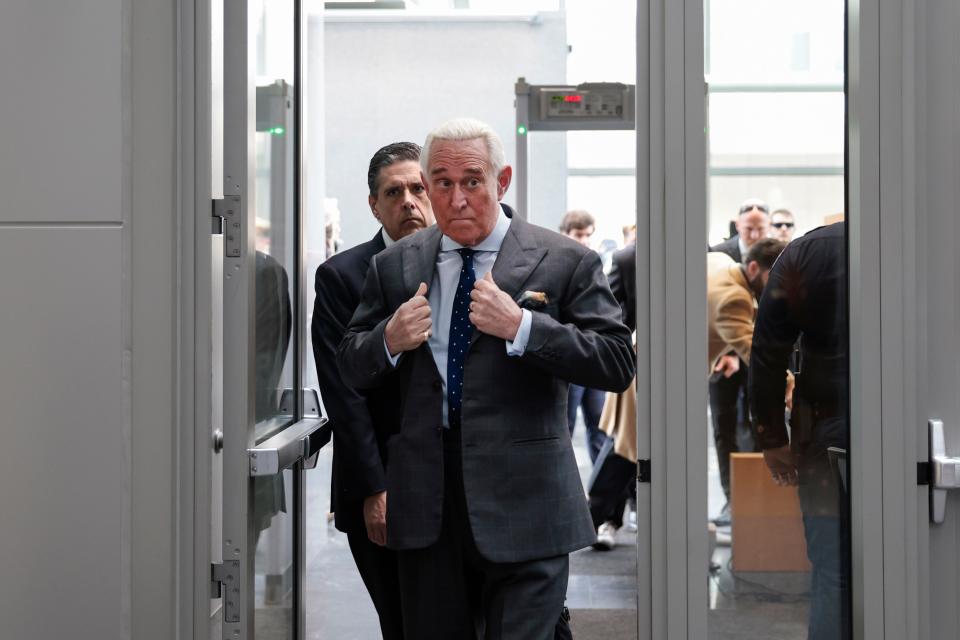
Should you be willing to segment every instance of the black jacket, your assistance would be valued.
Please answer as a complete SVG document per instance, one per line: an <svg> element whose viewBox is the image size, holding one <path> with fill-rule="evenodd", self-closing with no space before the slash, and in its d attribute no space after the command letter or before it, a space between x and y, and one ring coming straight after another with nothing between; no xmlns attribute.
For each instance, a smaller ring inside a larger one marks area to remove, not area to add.
<svg viewBox="0 0 960 640"><path fill-rule="evenodd" d="M333 477L331 495L337 528L343 531L363 531L362 500L385 489L385 442L391 431L398 427L394 412L390 411L391 402L384 391L360 392L348 386L341 375L336 360L337 350L359 301L363 284L372 257L384 249L385 245L380 231L373 239L330 258L317 269L315 280L316 297L311 325L312 342L321 393L333 433Z"/></svg>
<svg viewBox="0 0 960 640"><path fill-rule="evenodd" d="M612 255L611 269L608 275L608 279L611 290L623 310L623 320L632 333L636 328L636 243L631 243L616 252Z"/></svg>
<svg viewBox="0 0 960 640"><path fill-rule="evenodd" d="M739 235L735 235L723 242L709 248L709 251L714 252L720 252L725 253L731 257L736 262L741 263L743 257L741 253L739 242Z"/></svg>
<svg viewBox="0 0 960 640"><path fill-rule="evenodd" d="M774 265L760 301L754 332L749 370L751 399L757 423L757 441L763 450L783 446L790 441L784 423L785 372L796 341L800 338L799 369L793 414L798 416L798 404L805 405L820 417L844 415L847 409L848 367L848 316L845 232L843 222L817 229L790 243ZM821 447L833 444L843 446L841 442L819 442ZM797 439L799 425L794 424L793 439ZM818 434L806 434L816 440Z"/></svg>

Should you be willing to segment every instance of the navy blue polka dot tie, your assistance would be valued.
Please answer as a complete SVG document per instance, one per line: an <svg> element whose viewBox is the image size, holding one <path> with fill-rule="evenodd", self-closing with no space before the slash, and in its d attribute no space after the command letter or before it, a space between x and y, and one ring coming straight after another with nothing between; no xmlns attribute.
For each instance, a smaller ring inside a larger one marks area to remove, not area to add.
<svg viewBox="0 0 960 640"><path fill-rule="evenodd" d="M474 328L469 319L470 294L474 286L476 279L473 263L474 250L466 248L457 250L461 257L463 264L452 308L448 345L447 376L448 423L451 428L459 429L461 424L461 413L464 376L464 362Z"/></svg>

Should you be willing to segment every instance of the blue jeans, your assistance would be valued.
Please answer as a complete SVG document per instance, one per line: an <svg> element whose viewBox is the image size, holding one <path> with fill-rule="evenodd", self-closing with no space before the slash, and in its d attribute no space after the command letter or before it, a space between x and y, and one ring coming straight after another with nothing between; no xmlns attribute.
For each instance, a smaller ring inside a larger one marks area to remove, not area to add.
<svg viewBox="0 0 960 640"><path fill-rule="evenodd" d="M808 634L808 640L844 640L850 637L850 608L849 565L850 551L848 505L842 495L825 449L832 445L846 447L846 423L844 418L829 418L818 423L814 429L813 440L801 456L799 466L799 496L803 519L808 557L812 565L811 580L811 597Z"/></svg>
<svg viewBox="0 0 960 640"><path fill-rule="evenodd" d="M849 637L849 581L846 558L847 535L838 517L822 516L804 516L803 520L807 545L807 553L812 566L810 591L811 595L808 634L808 640L841 640Z"/></svg>
<svg viewBox="0 0 960 640"><path fill-rule="evenodd" d="M568 402L567 406L569 431L572 436L575 427L578 407L582 407L586 431L586 442L589 455L592 463L596 462L597 457L607 437L599 428L599 423L605 400L606 395L604 391L586 388L578 385L570 384L568 392Z"/></svg>

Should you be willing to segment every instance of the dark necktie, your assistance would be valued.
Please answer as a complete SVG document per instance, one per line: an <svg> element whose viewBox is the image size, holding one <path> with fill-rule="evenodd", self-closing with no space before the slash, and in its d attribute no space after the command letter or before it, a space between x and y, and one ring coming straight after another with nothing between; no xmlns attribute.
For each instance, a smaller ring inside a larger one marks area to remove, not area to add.
<svg viewBox="0 0 960 640"><path fill-rule="evenodd" d="M476 279L473 263L474 250L466 248L457 249L463 264L456 293L453 302L448 343L447 376L448 421L451 428L459 429L461 424L461 414L464 367L465 358L474 328L469 319L470 294L474 286Z"/></svg>

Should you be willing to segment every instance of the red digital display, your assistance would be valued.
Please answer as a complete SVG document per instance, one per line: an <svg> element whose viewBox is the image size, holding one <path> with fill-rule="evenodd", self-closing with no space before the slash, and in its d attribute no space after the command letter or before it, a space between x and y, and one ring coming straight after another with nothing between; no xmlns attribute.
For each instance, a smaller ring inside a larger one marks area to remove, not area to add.
<svg viewBox="0 0 960 640"><path fill-rule="evenodd" d="M582 101L582 96L580 95L567 95L565 96L564 97L564 101L567 102L576 102L578 103Z"/></svg>

